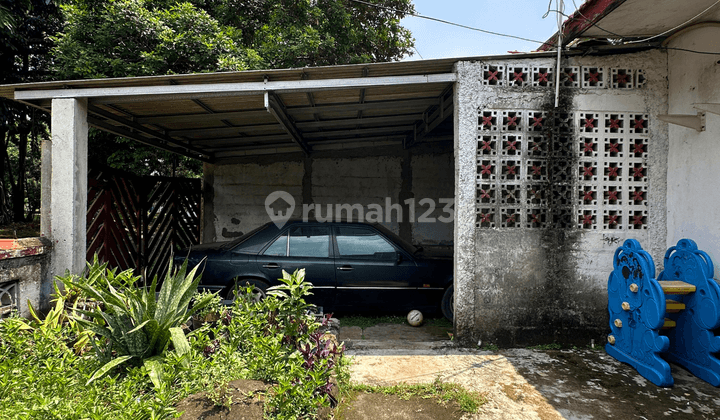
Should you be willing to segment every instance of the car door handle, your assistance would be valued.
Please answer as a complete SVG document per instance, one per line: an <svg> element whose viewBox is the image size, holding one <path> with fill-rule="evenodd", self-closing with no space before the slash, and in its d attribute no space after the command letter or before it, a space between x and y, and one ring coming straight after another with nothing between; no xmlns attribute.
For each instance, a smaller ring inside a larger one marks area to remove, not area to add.
<svg viewBox="0 0 720 420"><path fill-rule="evenodd" d="M273 269L280 268L278 264L276 263L268 263L263 265L264 268L268 268Z"/></svg>
<svg viewBox="0 0 720 420"><path fill-rule="evenodd" d="M338 270L345 271L352 271L353 269L352 267L348 266L340 266L342 267L337 267Z"/></svg>

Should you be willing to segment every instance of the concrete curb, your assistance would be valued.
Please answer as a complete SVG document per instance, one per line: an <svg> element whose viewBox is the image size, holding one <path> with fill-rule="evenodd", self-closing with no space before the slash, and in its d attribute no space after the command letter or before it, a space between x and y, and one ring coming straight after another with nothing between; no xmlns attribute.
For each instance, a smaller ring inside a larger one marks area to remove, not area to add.
<svg viewBox="0 0 720 420"><path fill-rule="evenodd" d="M417 341L417 342L401 340L367 340L363 339L359 340L354 339L344 340L346 349L354 351L365 350L435 350L456 349L456 344L452 341Z"/></svg>

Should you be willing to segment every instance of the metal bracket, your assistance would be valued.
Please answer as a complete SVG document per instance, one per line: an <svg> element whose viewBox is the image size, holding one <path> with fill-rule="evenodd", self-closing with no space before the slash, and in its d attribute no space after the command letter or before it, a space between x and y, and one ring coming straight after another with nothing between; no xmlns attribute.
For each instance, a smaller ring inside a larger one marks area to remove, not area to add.
<svg viewBox="0 0 720 420"><path fill-rule="evenodd" d="M291 137L294 142L301 148L305 156L310 156L311 148L307 143L293 122L288 116L285 107L277 96L272 92L266 92L264 94L264 104L267 111L273 115L279 123Z"/></svg>
<svg viewBox="0 0 720 420"><path fill-rule="evenodd" d="M675 114L667 114L657 115L658 119L668 123L678 125L697 130L699 132L705 131L705 112L699 111L697 115Z"/></svg>
<svg viewBox="0 0 720 420"><path fill-rule="evenodd" d="M695 103L692 107L701 111L712 113L718 115L720 115L720 103Z"/></svg>

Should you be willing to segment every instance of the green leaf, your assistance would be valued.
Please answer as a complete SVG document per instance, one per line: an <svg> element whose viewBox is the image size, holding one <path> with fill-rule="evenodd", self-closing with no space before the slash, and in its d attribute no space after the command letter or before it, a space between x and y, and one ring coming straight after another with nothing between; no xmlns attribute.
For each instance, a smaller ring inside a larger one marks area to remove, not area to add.
<svg viewBox="0 0 720 420"><path fill-rule="evenodd" d="M158 391L161 388L164 381L164 377L163 360L161 356L157 356L144 360L143 363L153 384Z"/></svg>
<svg viewBox="0 0 720 420"><path fill-rule="evenodd" d="M93 382L93 381L102 377L108 372L115 367L120 365L128 360L132 358L132 356L120 356L107 363L95 372L89 380L87 381L86 386Z"/></svg>
<svg viewBox="0 0 720 420"><path fill-rule="evenodd" d="M127 334L130 334L135 332L141 329L147 324L151 321L149 320L147 320L138 325L138 326L127 332Z"/></svg>
<svg viewBox="0 0 720 420"><path fill-rule="evenodd" d="M182 329L177 327L169 329L172 341L176 351L178 354L183 355L191 351L189 343Z"/></svg>

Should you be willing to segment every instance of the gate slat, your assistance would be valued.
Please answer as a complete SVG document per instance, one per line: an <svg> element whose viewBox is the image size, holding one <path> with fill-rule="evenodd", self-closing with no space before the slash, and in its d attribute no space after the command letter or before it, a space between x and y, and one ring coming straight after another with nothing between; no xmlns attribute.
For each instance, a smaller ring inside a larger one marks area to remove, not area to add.
<svg viewBox="0 0 720 420"><path fill-rule="evenodd" d="M155 274L162 278L168 267L168 260L176 248L182 248L199 243L201 192L202 184L199 179L188 179L157 177L141 177L105 167L95 167L88 172L87 249L86 257L90 262L96 253L99 259L120 270L133 269L138 274L146 274L150 280Z"/></svg>

